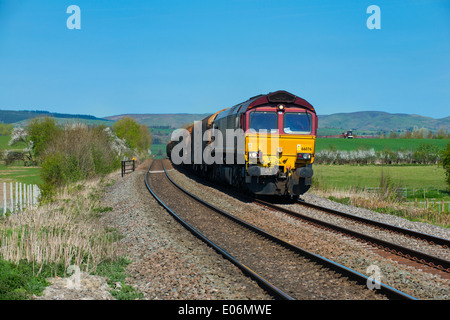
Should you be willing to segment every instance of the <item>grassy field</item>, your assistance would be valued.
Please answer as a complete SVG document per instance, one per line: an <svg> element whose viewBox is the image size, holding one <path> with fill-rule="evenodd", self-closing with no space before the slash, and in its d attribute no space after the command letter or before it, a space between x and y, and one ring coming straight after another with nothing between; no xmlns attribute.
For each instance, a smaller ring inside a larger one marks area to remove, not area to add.
<svg viewBox="0 0 450 320"><path fill-rule="evenodd" d="M21 182L27 184L40 184L41 182L40 171L40 167L35 167L13 166L15 165L7 166L3 165L5 164L0 164L0 182Z"/></svg>
<svg viewBox="0 0 450 320"><path fill-rule="evenodd" d="M367 150L372 148L376 151L382 151L386 149L389 149L393 151L404 150L415 150L422 144L428 144L437 146L441 151L450 141L447 139L377 139L379 138L371 139L350 139L328 138L317 138L316 143L316 151L327 150L344 150L348 151L360 149Z"/></svg>
<svg viewBox="0 0 450 320"><path fill-rule="evenodd" d="M422 188L433 189L446 190L445 175L443 168L434 165L418 166L387 166L369 165L365 166L347 165L314 165L314 174L320 183L324 183L328 186L340 189L348 189L354 187L379 187L382 173L384 178L389 177L393 183L403 188L416 189L424 189Z"/></svg>
<svg viewBox="0 0 450 320"><path fill-rule="evenodd" d="M166 144L152 144L151 147L152 156L155 156L155 159L161 159L164 157L166 157Z"/></svg>

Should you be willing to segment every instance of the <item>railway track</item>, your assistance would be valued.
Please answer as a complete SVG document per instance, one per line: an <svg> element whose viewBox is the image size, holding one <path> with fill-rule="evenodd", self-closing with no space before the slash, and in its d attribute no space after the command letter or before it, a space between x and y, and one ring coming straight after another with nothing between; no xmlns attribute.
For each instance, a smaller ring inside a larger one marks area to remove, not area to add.
<svg viewBox="0 0 450 320"><path fill-rule="evenodd" d="M205 202L184 190L173 182L165 171L162 161L154 161L148 171L146 177L145 182L148 189L159 203L163 206L181 223L195 235L205 242L251 277L276 298L283 299L411 299L415 298L377 281L378 290L369 290L367 284L373 280L357 272L332 261L288 243L221 210Z"/></svg>
<svg viewBox="0 0 450 320"><path fill-rule="evenodd" d="M341 226L337 224L328 222L299 212L258 199L253 200L259 204L274 210L282 212L296 218L307 222L319 227L323 228L346 235L364 242L376 248L384 251L392 255L390 258L396 256L411 261L410 265L417 267L427 266L440 271L439 274L446 278L450 278L450 261L441 257L416 250L406 246L402 245L376 237L347 228ZM450 241L446 239L387 224L353 215L344 212L302 201L299 201L297 204L338 216L345 219L350 220L354 223L359 223L373 228L377 228L389 232L394 232L401 235L424 241L432 245L440 246L446 251L450 246ZM405 263L405 261L396 259L401 263Z"/></svg>
<svg viewBox="0 0 450 320"><path fill-rule="evenodd" d="M251 201L270 209L282 212L317 227L342 234L367 244L376 249L377 253L384 257L415 268L431 273L437 274L446 279L450 279L450 261L448 260L450 244L450 240L431 235L365 218L341 211L300 200L294 204L280 206L260 199L250 198L241 194L236 194L237 197ZM316 218L316 214L309 215L293 210L296 206L301 206L313 209L318 213L325 213L336 216L344 220L351 221L350 226L344 227L334 222L327 222L327 219L320 219ZM403 245L390 240L390 235L395 233L401 237L413 239L417 240L415 244ZM364 232L355 231L358 224L368 227ZM379 236L373 236L376 230L381 230L383 234ZM225 187L226 191L234 194L236 192ZM419 249L421 244L424 250ZM436 250L438 254L434 253Z"/></svg>

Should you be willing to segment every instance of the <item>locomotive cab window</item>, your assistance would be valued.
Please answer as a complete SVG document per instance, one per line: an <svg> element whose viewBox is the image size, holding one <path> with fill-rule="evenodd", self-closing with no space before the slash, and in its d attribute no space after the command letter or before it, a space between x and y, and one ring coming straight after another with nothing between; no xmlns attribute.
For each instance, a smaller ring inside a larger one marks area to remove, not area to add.
<svg viewBox="0 0 450 320"><path fill-rule="evenodd" d="M284 132L288 134L292 133L293 134L310 134L312 129L312 125L311 116L309 113L303 112L296 113L292 112L286 112L284 115L283 128Z"/></svg>
<svg viewBox="0 0 450 320"><path fill-rule="evenodd" d="M249 129L253 129L257 132L261 131L265 131L268 133L278 133L278 116L276 112L262 111L255 111L250 113L249 118Z"/></svg>

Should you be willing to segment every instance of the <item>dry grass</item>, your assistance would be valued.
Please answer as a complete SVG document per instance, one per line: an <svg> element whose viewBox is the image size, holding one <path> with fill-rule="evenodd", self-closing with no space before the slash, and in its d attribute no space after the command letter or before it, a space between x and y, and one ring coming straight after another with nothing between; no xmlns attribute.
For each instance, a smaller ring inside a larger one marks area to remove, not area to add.
<svg viewBox="0 0 450 320"><path fill-rule="evenodd" d="M315 188L312 192L320 196L357 207L360 207L379 212L391 214L405 218L414 221L421 221L446 227L450 227L450 215L447 213L440 213L429 209L419 208L415 206L413 202L406 202L399 198L392 196L392 192L388 190L384 192L378 193L370 192L363 189L348 189L344 190L335 188Z"/></svg>
<svg viewBox="0 0 450 320"><path fill-rule="evenodd" d="M0 221L0 258L17 263L22 260L39 264L55 263L67 266L75 264L86 270L92 269L103 260L116 258L117 249L112 234L105 229L98 221L101 184L99 179L67 188L58 193L56 201L42 205L36 208L29 208L18 214L14 214Z"/></svg>

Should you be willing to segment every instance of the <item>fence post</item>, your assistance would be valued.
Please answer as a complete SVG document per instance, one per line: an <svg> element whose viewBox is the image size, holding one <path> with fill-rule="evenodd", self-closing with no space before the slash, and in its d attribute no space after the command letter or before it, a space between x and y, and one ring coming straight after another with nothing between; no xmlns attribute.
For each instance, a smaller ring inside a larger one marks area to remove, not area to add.
<svg viewBox="0 0 450 320"><path fill-rule="evenodd" d="M15 199L15 208L14 212L17 212L19 208L18 199L19 201L18 197L19 189L18 184L16 181L15 186L16 191L15 196L16 194Z"/></svg>
<svg viewBox="0 0 450 320"><path fill-rule="evenodd" d="M5 181L3 184L3 212L2 214L3 216L6 215L7 205L7 196L6 189L7 185Z"/></svg>
<svg viewBox="0 0 450 320"><path fill-rule="evenodd" d="M13 184L14 183L10 182L10 213L12 213L14 208L13 195Z"/></svg>

